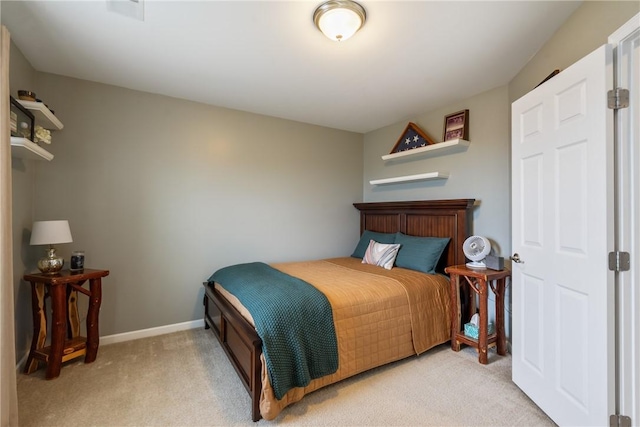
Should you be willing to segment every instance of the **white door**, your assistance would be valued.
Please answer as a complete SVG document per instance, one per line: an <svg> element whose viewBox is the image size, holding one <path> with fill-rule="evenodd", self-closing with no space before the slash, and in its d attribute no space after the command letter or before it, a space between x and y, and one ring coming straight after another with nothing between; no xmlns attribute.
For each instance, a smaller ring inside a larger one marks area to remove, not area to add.
<svg viewBox="0 0 640 427"><path fill-rule="evenodd" d="M614 234L613 199L613 113L607 106L607 91L613 87L612 46L604 45L512 104L512 248L522 262L512 264L512 323L513 381L559 425L609 425L609 415L615 412L614 276L608 268L608 253L613 250Z"/></svg>

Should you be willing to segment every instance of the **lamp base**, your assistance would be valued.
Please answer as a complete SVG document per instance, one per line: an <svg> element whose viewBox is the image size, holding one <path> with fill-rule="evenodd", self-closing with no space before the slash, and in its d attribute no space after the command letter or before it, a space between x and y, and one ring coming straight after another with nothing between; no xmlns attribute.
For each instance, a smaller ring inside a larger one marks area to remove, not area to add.
<svg viewBox="0 0 640 427"><path fill-rule="evenodd" d="M57 256L55 248L51 245L46 251L47 254L45 258L40 259L37 264L40 271L44 274L57 274L63 268L64 264L64 258Z"/></svg>

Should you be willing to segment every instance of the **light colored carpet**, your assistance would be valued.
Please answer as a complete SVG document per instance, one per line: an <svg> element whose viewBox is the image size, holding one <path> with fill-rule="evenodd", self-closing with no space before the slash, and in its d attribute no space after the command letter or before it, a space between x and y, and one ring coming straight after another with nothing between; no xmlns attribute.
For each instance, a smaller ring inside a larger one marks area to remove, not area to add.
<svg viewBox="0 0 640 427"><path fill-rule="evenodd" d="M467 347L457 354L446 344L418 356L376 369L312 393L299 402L287 408L276 420L253 423L250 418L250 399L216 339L209 330L197 329L100 347L96 363L85 365L80 358L65 364L58 379L45 381L43 367L30 376L18 375L19 415L21 426L253 426L275 425L332 426L554 426L553 422L511 382L511 356L500 357L491 351L488 365L479 365L476 351Z"/></svg>

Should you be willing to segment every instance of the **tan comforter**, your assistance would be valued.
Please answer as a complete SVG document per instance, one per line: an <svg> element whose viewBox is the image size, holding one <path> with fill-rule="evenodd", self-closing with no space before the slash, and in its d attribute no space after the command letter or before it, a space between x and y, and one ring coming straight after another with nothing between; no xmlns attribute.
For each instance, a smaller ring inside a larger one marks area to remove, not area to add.
<svg viewBox="0 0 640 427"><path fill-rule="evenodd" d="M423 352L450 339L449 282L445 276L429 275L411 270L399 268L388 270L375 266L363 264L356 258L349 257L315 261L276 264L272 265L276 269L306 281L324 293L332 306L339 353L339 368L335 373L312 381L307 387L291 389L280 401L275 399L264 360L262 364L262 388L260 408L263 419L272 420L288 405L298 401L306 394L325 386L370 369ZM223 291L236 306L240 303ZM252 321L247 312L243 309L245 317Z"/></svg>

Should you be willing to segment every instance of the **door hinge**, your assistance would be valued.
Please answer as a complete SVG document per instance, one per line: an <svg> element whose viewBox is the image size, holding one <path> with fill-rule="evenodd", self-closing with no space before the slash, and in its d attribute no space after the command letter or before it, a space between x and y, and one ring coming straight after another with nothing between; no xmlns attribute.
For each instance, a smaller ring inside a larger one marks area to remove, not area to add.
<svg viewBox="0 0 640 427"><path fill-rule="evenodd" d="M609 253L609 270L617 272L630 271L630 254L627 252L616 251Z"/></svg>
<svg viewBox="0 0 640 427"><path fill-rule="evenodd" d="M617 415L610 415L610 427L630 427L632 426L631 422L631 418L627 416Z"/></svg>
<svg viewBox="0 0 640 427"><path fill-rule="evenodd" d="M629 90L622 88L616 88L608 91L607 97L608 101L608 108L616 110L629 107Z"/></svg>

